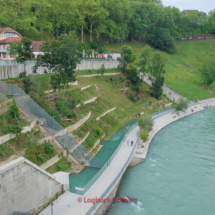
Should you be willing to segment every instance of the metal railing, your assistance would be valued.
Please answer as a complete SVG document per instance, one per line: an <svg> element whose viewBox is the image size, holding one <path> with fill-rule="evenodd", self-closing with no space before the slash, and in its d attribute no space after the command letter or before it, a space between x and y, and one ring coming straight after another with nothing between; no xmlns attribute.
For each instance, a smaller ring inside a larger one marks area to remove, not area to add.
<svg viewBox="0 0 215 215"><path fill-rule="evenodd" d="M22 212L14 211L8 214L9 215L31 215L31 213L26 212Z"/></svg>
<svg viewBox="0 0 215 215"><path fill-rule="evenodd" d="M23 64L16 62L18 61L10 60L0 60L0 66L13 66L20 65L24 65L24 62ZM32 65L36 64L36 60L28 60L30 61L26 61L25 64L27 65L31 65L32 63Z"/></svg>

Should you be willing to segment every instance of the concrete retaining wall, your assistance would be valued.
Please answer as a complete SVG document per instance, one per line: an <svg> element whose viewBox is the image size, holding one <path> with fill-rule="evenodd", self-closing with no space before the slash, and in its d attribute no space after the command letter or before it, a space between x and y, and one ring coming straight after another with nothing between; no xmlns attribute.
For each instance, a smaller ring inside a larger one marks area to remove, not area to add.
<svg viewBox="0 0 215 215"><path fill-rule="evenodd" d="M12 133L8 133L10 134L7 134L3 136L0 137L0 145L16 137L16 135ZM29 125L31 126L27 126L23 127L23 131L22 129L21 133L25 133L29 131L31 131L31 129L35 127L37 120L35 120Z"/></svg>
<svg viewBox="0 0 215 215"><path fill-rule="evenodd" d="M171 100L172 101L178 102L180 98L185 98L183 97L172 89L167 85L164 84L162 88L163 88L163 94L165 94L167 98ZM140 78L149 85L151 86L152 85L152 81L149 78L149 74L145 73L145 75L143 75L142 71L140 74Z"/></svg>
<svg viewBox="0 0 215 215"><path fill-rule="evenodd" d="M101 120L99 119L105 116L105 115L112 111L116 109L116 107L113 108L104 113L95 119L98 120L96 121Z"/></svg>
<svg viewBox="0 0 215 215"><path fill-rule="evenodd" d="M70 126L67 128L65 129L69 132L71 132L75 130L81 126L83 124L90 118L91 114L91 113L90 111L88 115L84 117L75 124L71 126Z"/></svg>
<svg viewBox="0 0 215 215"><path fill-rule="evenodd" d="M0 168L0 215L6 215L13 211L29 212L33 214L36 214L48 204L61 193L61 184L55 180L53 176L26 159L21 157L1 167Z"/></svg>
<svg viewBox="0 0 215 215"><path fill-rule="evenodd" d="M109 68L109 69L113 68L117 68L117 67L119 63L118 61L88 61L84 62L82 61L81 63L77 65L76 70L83 70L96 69L100 69L103 63L105 68ZM24 71L24 66L23 64L21 65L16 65L4 66L0 66L0 80L3 79L14 78L18 77L20 73ZM33 68L34 64L28 64L27 66L26 64L26 69L27 75L32 74L33 72ZM47 68L39 67L37 71L37 74L44 74L44 70L47 70Z"/></svg>
<svg viewBox="0 0 215 215"><path fill-rule="evenodd" d="M44 169L44 170L48 168L58 162L61 158L61 156L57 155L55 156L40 166L40 168ZM67 151L66 150L63 152L63 156L66 157L67 155Z"/></svg>
<svg viewBox="0 0 215 215"><path fill-rule="evenodd" d="M91 99L86 101L86 102L83 103L83 105L94 102L97 98L98 97L95 97ZM79 104L76 106L77 108L81 106L81 104Z"/></svg>

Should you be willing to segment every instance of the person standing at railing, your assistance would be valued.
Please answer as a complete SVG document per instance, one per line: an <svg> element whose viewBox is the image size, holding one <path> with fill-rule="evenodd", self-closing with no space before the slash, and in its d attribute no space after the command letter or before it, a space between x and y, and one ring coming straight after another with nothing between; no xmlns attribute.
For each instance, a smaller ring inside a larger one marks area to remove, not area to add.
<svg viewBox="0 0 215 215"><path fill-rule="evenodd" d="M131 140L131 146L133 146L133 140Z"/></svg>

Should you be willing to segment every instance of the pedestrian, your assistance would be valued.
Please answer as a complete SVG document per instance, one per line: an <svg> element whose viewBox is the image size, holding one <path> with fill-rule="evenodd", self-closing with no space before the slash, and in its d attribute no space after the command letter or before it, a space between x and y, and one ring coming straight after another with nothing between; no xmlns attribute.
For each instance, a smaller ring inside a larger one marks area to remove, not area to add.
<svg viewBox="0 0 215 215"><path fill-rule="evenodd" d="M133 146L133 139L131 142L131 146Z"/></svg>
<svg viewBox="0 0 215 215"><path fill-rule="evenodd" d="M129 146L129 140L127 140L127 146Z"/></svg>

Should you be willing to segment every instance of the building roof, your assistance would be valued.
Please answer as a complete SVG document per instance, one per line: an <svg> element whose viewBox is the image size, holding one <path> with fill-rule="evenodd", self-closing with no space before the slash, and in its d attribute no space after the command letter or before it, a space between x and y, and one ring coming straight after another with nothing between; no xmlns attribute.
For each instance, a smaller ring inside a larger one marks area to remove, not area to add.
<svg viewBox="0 0 215 215"><path fill-rule="evenodd" d="M34 41L32 42L33 52L40 52L41 50L41 46L43 42L44 41Z"/></svg>
<svg viewBox="0 0 215 215"><path fill-rule="evenodd" d="M19 37L8 37L8 38L1 40L0 39L0 43L8 44L9 43L15 42L16 43L21 41L23 39Z"/></svg>
<svg viewBox="0 0 215 215"><path fill-rule="evenodd" d="M12 31L16 32L17 31L9 27L4 27L6 28L0 28L0 34L6 31Z"/></svg>

